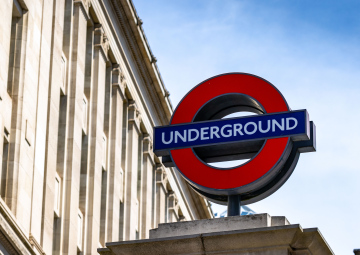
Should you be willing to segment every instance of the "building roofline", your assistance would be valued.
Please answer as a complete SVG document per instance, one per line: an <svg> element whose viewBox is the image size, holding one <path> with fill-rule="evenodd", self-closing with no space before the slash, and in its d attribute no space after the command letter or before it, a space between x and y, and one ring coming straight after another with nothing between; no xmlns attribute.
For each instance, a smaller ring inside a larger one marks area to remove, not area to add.
<svg viewBox="0 0 360 255"><path fill-rule="evenodd" d="M140 50L145 64L153 82L153 84L163 106L166 115L169 121L173 112L173 107L169 97L169 92L166 88L164 83L160 72L156 62L157 61L151 49L146 36L144 30L142 26L143 23L138 14L132 0L117 0L123 7L126 15L130 25L131 30L136 40L136 43Z"/></svg>

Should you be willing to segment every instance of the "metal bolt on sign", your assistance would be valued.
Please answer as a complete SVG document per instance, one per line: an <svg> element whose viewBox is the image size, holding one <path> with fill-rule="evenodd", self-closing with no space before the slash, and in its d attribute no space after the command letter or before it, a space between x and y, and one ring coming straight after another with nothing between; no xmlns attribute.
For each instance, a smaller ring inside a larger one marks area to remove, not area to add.
<svg viewBox="0 0 360 255"><path fill-rule="evenodd" d="M181 101L175 110L168 126L159 126L154 128L154 151L157 156L161 156L165 167L175 166L185 179L195 191L214 202L228 205L228 216L240 215L240 206L256 202L269 196L282 186L290 176L294 169L302 152L311 152L316 150L315 135L315 127L306 110L291 110L285 99L275 86L264 79L254 75L245 73L228 73L213 77L202 82L193 88ZM207 163L243 159L251 158L247 162L238 166L224 169L212 166ZM257 115L225 119L221 118L233 113L243 111L256 113Z"/></svg>

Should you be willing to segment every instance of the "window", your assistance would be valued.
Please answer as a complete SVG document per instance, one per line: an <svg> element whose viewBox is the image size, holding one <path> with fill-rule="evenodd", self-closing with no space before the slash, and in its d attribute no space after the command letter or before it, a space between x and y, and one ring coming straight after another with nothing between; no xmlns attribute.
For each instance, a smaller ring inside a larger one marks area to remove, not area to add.
<svg viewBox="0 0 360 255"><path fill-rule="evenodd" d="M3 149L2 161L1 178L1 197L5 197L6 189L6 182L8 167L9 148L9 133L6 128L4 128L4 132Z"/></svg>
<svg viewBox="0 0 360 255"><path fill-rule="evenodd" d="M137 233L139 229L139 228L138 224L139 226L139 202L140 201L136 200L135 208L136 212L136 218L135 229Z"/></svg>
<svg viewBox="0 0 360 255"><path fill-rule="evenodd" d="M34 131L29 121L30 120L26 120L25 135L25 139L29 146L31 146L33 144L34 136Z"/></svg>
<svg viewBox="0 0 360 255"><path fill-rule="evenodd" d="M101 189L100 212L100 228L99 241L102 246L106 245L105 244L106 223L106 219L107 199L107 173L106 171L102 171Z"/></svg>
<svg viewBox="0 0 360 255"><path fill-rule="evenodd" d="M5 139L8 143L9 141L9 133L7 129L5 127L4 129L4 133Z"/></svg>
<svg viewBox="0 0 360 255"><path fill-rule="evenodd" d="M106 168L107 164L106 165L107 159L107 139L105 134L103 134L102 139L103 147L102 162L103 170L104 170L108 169Z"/></svg>
<svg viewBox="0 0 360 255"><path fill-rule="evenodd" d="M66 93L66 72L67 62L66 58L64 54L62 54L61 61L61 82L60 87L61 95L65 95Z"/></svg>
<svg viewBox="0 0 360 255"><path fill-rule="evenodd" d="M54 209L55 217L60 217L60 210L61 192L61 180L57 173L56 175L55 180L54 198Z"/></svg>
<svg viewBox="0 0 360 255"><path fill-rule="evenodd" d="M88 106L87 108L88 102L86 97L84 94L83 99L83 109L82 124L83 134L86 135L87 133L87 124L88 110Z"/></svg>
<svg viewBox="0 0 360 255"><path fill-rule="evenodd" d="M120 201L119 212L119 241L123 241L124 239L124 219L123 214L124 216L124 205L122 201Z"/></svg>
<svg viewBox="0 0 360 255"><path fill-rule="evenodd" d="M124 184L123 186L124 182L123 171L120 167L120 196L122 200L123 194L123 190Z"/></svg>
<svg viewBox="0 0 360 255"><path fill-rule="evenodd" d="M78 227L77 244L78 251L82 251L82 246L83 230L83 215L79 209L78 214L77 227Z"/></svg>
<svg viewBox="0 0 360 255"><path fill-rule="evenodd" d="M26 47L27 35L27 16L25 11L24 13L24 9L27 9L25 5L24 1L13 0L12 17L11 25L10 46L9 63L8 76L7 91L11 98L13 96L13 92L17 90L19 86L20 80L21 72L24 72L25 61L24 59Z"/></svg>

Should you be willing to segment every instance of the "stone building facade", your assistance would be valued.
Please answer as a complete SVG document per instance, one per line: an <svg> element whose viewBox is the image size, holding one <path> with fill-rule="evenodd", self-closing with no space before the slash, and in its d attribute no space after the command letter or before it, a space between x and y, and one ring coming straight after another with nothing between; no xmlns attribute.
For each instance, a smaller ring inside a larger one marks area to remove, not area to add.
<svg viewBox="0 0 360 255"><path fill-rule="evenodd" d="M108 242L148 238L149 231L160 223L212 218L212 213L207 201L193 192L173 168L165 168L152 151L152 134L154 126L168 124L172 111L169 94L165 88L156 64L156 60L148 44L139 18L131 0L1 0L0 7L1 22L0 27L0 241L0 251L5 254L94 254Z"/></svg>

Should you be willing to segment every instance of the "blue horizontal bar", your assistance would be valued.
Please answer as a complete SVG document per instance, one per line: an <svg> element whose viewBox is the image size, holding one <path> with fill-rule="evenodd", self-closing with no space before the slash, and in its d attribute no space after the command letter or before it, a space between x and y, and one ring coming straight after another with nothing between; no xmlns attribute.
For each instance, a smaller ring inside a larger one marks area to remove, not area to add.
<svg viewBox="0 0 360 255"><path fill-rule="evenodd" d="M201 146L240 141L255 140L280 137L297 137L300 139L308 139L309 125L308 115L306 110L294 111L270 114L257 115L251 116L200 122L196 122L174 125L154 127L154 152L175 149Z"/></svg>

